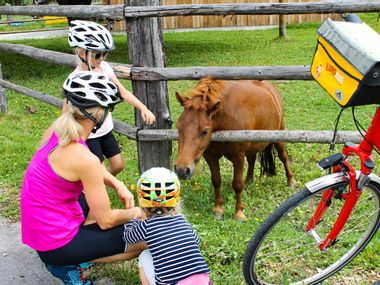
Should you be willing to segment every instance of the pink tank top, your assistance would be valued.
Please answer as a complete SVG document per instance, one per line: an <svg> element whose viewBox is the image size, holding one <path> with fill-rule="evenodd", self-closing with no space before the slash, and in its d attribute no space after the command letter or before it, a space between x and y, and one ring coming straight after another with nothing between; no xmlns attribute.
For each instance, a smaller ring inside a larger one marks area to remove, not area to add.
<svg viewBox="0 0 380 285"><path fill-rule="evenodd" d="M83 186L81 181L75 182L71 182L64 179L56 174L50 165L48 160L50 153L58 146L58 137L54 132L47 143L37 151L30 162L25 174L21 194L21 216L22 242L30 247L39 251L46 251L58 248L65 245L73 239L84 220L83 212L79 204L78 199L83 190ZM86 145L84 141L80 140L81 144Z"/></svg>

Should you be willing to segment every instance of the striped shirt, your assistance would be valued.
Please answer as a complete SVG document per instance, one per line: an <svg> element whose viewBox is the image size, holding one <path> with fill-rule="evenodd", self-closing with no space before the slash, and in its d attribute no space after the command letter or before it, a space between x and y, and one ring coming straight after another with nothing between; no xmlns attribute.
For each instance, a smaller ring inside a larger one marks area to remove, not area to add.
<svg viewBox="0 0 380 285"><path fill-rule="evenodd" d="M177 214L178 215L155 216L145 220L141 220L135 219L126 224L124 234L124 242L130 243L146 242L152 255L156 278L156 284L161 285L173 285L186 278L194 274L198 274L209 273L210 271L205 261L200 252L199 245L199 239L189 223L188 224L183 215Z"/></svg>

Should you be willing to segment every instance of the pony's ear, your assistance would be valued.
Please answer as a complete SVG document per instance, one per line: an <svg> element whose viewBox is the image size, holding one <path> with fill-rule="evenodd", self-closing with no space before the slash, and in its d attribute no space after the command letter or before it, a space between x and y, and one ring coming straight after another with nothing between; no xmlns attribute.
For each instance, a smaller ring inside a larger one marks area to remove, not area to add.
<svg viewBox="0 0 380 285"><path fill-rule="evenodd" d="M184 104L188 99L187 97L183 96L181 96L177 91L175 94L178 102L182 105L180 106L184 106Z"/></svg>
<svg viewBox="0 0 380 285"><path fill-rule="evenodd" d="M210 100L212 101L208 102L207 107L207 113L210 115L214 115L219 109L221 105L221 101L219 100Z"/></svg>

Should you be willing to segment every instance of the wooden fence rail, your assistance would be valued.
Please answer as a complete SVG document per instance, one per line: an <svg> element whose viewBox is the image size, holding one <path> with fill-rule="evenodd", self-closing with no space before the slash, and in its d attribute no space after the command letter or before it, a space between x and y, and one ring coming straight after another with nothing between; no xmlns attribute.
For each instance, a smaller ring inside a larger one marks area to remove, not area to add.
<svg viewBox="0 0 380 285"><path fill-rule="evenodd" d="M333 131L307 131L303 130L265 131L261 130L257 131L247 130L239 130L237 131L220 131L213 133L212 138L213 141L224 142L244 142L248 141L267 142L265 141L278 142L307 143L330 143L333 136ZM120 121L114 120L115 127L114 130L133 140L146 141L167 141L178 140L178 131L171 129L158 129L154 130L150 129L143 129L139 130L135 127ZM60 108L62 107L62 100L44 93L38 91L14 84L6 80L0 79L0 86L17 92L54 106ZM349 141L356 143L360 142L362 138L359 132L355 131L337 131L336 143L342 143Z"/></svg>
<svg viewBox="0 0 380 285"><path fill-rule="evenodd" d="M296 66L255 66L197 67L164 68L142 67L138 67L117 63L110 63L114 70L116 75L120 78L141 81L158 81L181 80L197 80L207 76L211 76L218 79L224 79L228 80L241 79L272 80L312 80L308 65ZM76 60L74 55L53 51L46 50L20 44L0 43L0 50L16 53L36 59L67 66L76 66Z"/></svg>
<svg viewBox="0 0 380 285"><path fill-rule="evenodd" d="M281 3L254 3L222 4L177 5L133 7L125 7L124 14L126 18L147 17L187 16L188 15L271 15L276 14L280 15L301 14L319 14L334 13L357 12L378 12L380 7L380 1L374 1L367 2L359 1L355 3L350 1L348 2L339 1L303 2Z"/></svg>
<svg viewBox="0 0 380 285"><path fill-rule="evenodd" d="M341 2L333 1L310 2L274 3L255 3L221 4L185 5L151 6L135 6L113 5L93 5L89 10L89 6L83 5L70 6L60 5L22 6L0 6L0 14L5 15L23 15L40 16L44 15L59 16L67 16L85 18L101 18L115 20L123 20L126 18L149 17L165 17L170 16L193 15L269 15L276 14L280 15L299 14L351 13L360 12L379 12L380 8L380 0L373 1Z"/></svg>

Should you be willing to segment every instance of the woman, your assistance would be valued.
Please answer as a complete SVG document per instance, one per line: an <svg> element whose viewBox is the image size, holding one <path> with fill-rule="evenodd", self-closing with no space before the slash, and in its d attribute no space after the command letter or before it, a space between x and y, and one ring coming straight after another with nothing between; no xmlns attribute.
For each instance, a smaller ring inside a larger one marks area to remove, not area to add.
<svg viewBox="0 0 380 285"><path fill-rule="evenodd" d="M70 46L75 48L78 64L74 72L83 71L94 71L99 72L109 77L114 84L118 87L121 96L125 102L140 111L141 116L144 122L149 125L153 124L156 120L154 114L136 97L123 86L116 76L111 66L105 60L107 53L115 48L113 38L110 32L104 27L94 22L78 20L71 22L68 34L68 41ZM97 155L101 162L108 158L109 165L108 170L111 174L115 175L124 169L124 161L122 157L120 148L112 132L114 124L110 113L106 118L102 127L97 129L96 133L90 134L89 138L86 142L93 153ZM64 100L63 112L67 109L66 100Z"/></svg>
<svg viewBox="0 0 380 285"><path fill-rule="evenodd" d="M126 246L123 240L124 223L141 215L139 208L135 207L133 196L124 184L109 173L94 154L89 150L85 142L92 131L101 126L109 111L121 101L116 85L103 74L87 71L70 75L63 85L63 92L68 101L68 110L59 117L45 133L41 141L41 146L32 159L25 174L21 195L21 211L22 241L36 251L51 273L62 280L66 284L92 284L91 280L82 278L79 264L86 262L109 262L134 258L147 246L143 243ZM105 185L114 188L127 209L111 209L110 202Z"/></svg>

